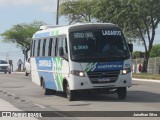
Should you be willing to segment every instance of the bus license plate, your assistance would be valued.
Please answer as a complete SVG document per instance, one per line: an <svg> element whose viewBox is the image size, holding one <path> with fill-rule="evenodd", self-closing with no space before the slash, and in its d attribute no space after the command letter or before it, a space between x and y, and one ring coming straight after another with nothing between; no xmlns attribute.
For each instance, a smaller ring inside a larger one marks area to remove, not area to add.
<svg viewBox="0 0 160 120"><path fill-rule="evenodd" d="M110 80L110 78L100 78L99 77L98 82L109 82Z"/></svg>

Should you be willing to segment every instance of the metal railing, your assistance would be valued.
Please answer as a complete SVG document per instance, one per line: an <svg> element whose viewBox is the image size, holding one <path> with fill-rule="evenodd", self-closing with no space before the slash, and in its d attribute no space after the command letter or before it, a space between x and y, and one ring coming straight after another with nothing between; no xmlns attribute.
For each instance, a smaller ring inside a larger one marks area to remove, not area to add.
<svg viewBox="0 0 160 120"><path fill-rule="evenodd" d="M148 73L156 74L160 74L160 57L155 57L157 58L149 58L149 60L147 70ZM132 60L133 68L133 73L140 73L139 69L138 68L138 67L140 64L143 65L143 58L137 58L139 59L134 59Z"/></svg>

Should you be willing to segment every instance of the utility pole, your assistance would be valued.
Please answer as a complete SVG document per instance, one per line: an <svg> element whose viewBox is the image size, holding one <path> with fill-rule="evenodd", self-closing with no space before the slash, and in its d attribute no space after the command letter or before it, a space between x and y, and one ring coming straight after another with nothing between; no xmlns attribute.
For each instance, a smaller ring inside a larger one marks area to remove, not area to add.
<svg viewBox="0 0 160 120"><path fill-rule="evenodd" d="M6 55L6 61L8 61L8 52Z"/></svg>
<svg viewBox="0 0 160 120"><path fill-rule="evenodd" d="M28 58L25 58L26 53L27 55L25 47L23 47L22 51L24 55L24 59L23 66L23 72L25 68L25 60Z"/></svg>
<svg viewBox="0 0 160 120"><path fill-rule="evenodd" d="M56 25L60 24L59 23L59 0L57 0L57 10L56 21Z"/></svg>

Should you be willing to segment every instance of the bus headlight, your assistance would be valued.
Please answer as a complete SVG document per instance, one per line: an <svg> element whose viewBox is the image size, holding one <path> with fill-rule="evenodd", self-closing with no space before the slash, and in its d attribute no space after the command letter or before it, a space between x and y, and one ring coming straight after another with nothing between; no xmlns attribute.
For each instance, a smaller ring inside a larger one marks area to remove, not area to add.
<svg viewBox="0 0 160 120"><path fill-rule="evenodd" d="M131 72L131 68L127 68L123 70L122 71L123 76L124 75L130 73Z"/></svg>
<svg viewBox="0 0 160 120"><path fill-rule="evenodd" d="M78 71L75 70L71 71L71 74L82 77L86 76L85 75L83 71Z"/></svg>

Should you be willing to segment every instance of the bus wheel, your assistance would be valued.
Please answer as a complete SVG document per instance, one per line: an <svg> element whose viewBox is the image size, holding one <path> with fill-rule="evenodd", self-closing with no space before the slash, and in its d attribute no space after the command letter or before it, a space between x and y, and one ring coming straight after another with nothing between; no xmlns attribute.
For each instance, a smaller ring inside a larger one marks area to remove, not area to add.
<svg viewBox="0 0 160 120"><path fill-rule="evenodd" d="M117 92L119 99L124 100L126 97L127 91L126 87L119 87L121 88L117 88Z"/></svg>
<svg viewBox="0 0 160 120"><path fill-rule="evenodd" d="M51 94L51 90L46 88L45 86L45 82L43 80L42 85L44 95L50 95Z"/></svg>
<svg viewBox="0 0 160 120"><path fill-rule="evenodd" d="M26 70L25 72L25 76L28 76L29 74L29 72L28 74Z"/></svg>
<svg viewBox="0 0 160 120"><path fill-rule="evenodd" d="M66 88L66 95L69 101L73 101L74 99L74 91L70 90L69 85L69 83L67 81Z"/></svg>
<svg viewBox="0 0 160 120"><path fill-rule="evenodd" d="M50 95L55 95L56 94L56 90L54 90L50 89Z"/></svg>

